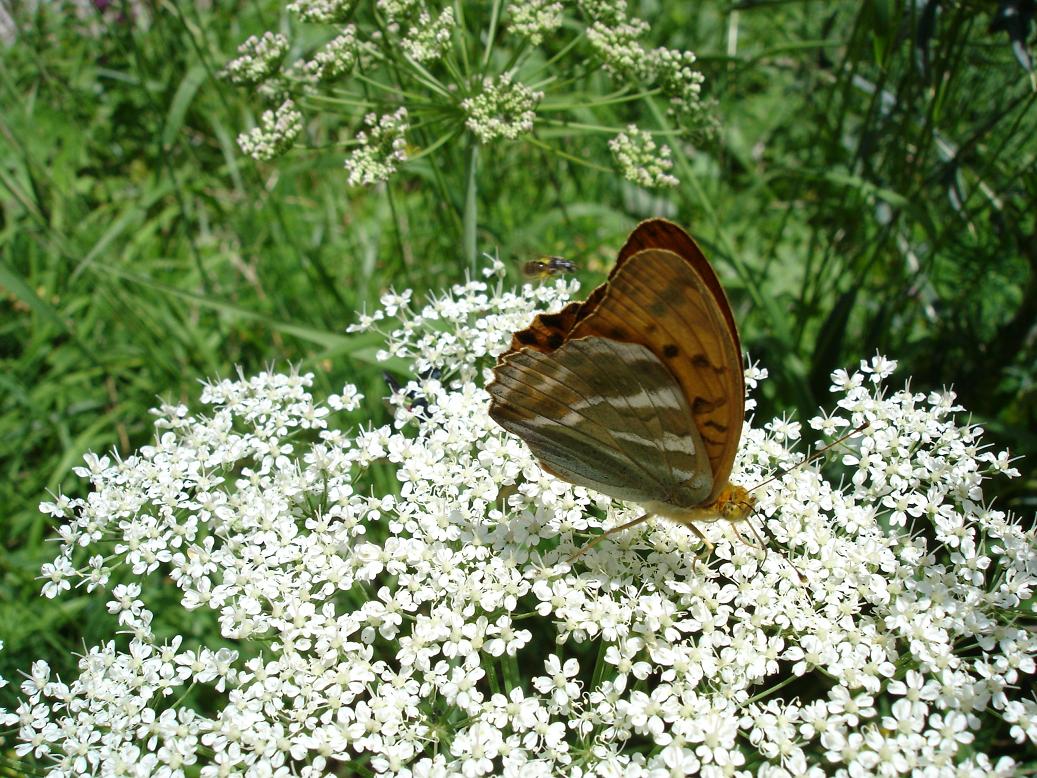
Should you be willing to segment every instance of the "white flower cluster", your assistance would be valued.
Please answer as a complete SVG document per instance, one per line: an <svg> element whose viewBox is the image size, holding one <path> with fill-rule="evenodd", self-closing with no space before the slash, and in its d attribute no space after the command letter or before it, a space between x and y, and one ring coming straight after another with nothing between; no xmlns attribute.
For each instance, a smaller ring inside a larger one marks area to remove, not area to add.
<svg viewBox="0 0 1037 778"><path fill-rule="evenodd" d="M700 97L702 84L705 79L701 72L692 67L697 60L693 52L660 47L653 51L653 63L657 77L665 93L670 97L671 111L676 113L697 111L701 107Z"/></svg>
<svg viewBox="0 0 1037 778"><path fill-rule="evenodd" d="M527 39L531 45L539 46L545 35L557 30L561 26L563 19L563 4L554 0L519 0L521 1L508 3L509 23L509 28L515 33Z"/></svg>
<svg viewBox="0 0 1037 778"><path fill-rule="evenodd" d="M325 80L334 78L350 72L358 64L360 57L360 45L357 38L357 28L353 25L347 25L342 32L322 47L305 66L306 70L318 80Z"/></svg>
<svg viewBox="0 0 1037 778"><path fill-rule="evenodd" d="M229 62L224 69L224 73L231 82L240 85L254 85L267 79L277 70L289 48L288 39L280 33L266 32L261 36L251 36L238 47L239 57Z"/></svg>
<svg viewBox="0 0 1037 778"><path fill-rule="evenodd" d="M627 16L627 0L578 0L578 6L584 15L593 22L602 22L608 24L614 24L625 20Z"/></svg>
<svg viewBox="0 0 1037 778"><path fill-rule="evenodd" d="M258 161L269 161L285 153L291 146L302 130L303 122L302 114L295 108L293 100L286 100L275 110L266 110L261 116L259 126L239 135L237 140L242 152Z"/></svg>
<svg viewBox="0 0 1037 778"><path fill-rule="evenodd" d="M625 3L618 5L610 3L594 4L584 3L584 11L593 21L587 32L587 38L608 71L618 76L630 77L655 82L670 99L670 111L676 114L702 114L700 95L704 75L693 67L697 57L691 52L662 47L653 49L645 48L640 40L651 28L644 20L626 16Z"/></svg>
<svg viewBox="0 0 1037 778"><path fill-rule="evenodd" d="M482 84L483 90L477 95L462 101L461 108L467 115L466 126L484 144L499 138L513 140L532 130L535 118L535 109L544 96L544 92L536 91L521 82L515 82L510 74L505 74L496 79L486 78Z"/></svg>
<svg viewBox="0 0 1037 778"><path fill-rule="evenodd" d="M349 184L353 186L369 186L388 179L397 169L399 163L407 159L405 134L408 128L406 109L400 108L396 112L379 117L373 113L367 115L363 121L368 129L357 132L356 140L358 145L344 164L347 171Z"/></svg>
<svg viewBox="0 0 1037 778"><path fill-rule="evenodd" d="M410 58L420 63L427 63L439 59L450 45L456 26L453 8L447 7L434 19L423 9L417 19L400 42L403 49Z"/></svg>
<svg viewBox="0 0 1037 778"><path fill-rule="evenodd" d="M205 386L206 415L173 404L159 409L156 442L122 461L91 455L77 472L94 486L86 500L61 499L41 507L63 521L59 560L46 571L48 596L72 584L107 587L110 576L156 579L112 588L110 609L128 636L86 651L77 680L63 683L38 662L22 686L23 702L1 720L18 726L18 755L48 764L52 775L297 775L478 776L738 776L1009 776L1019 766L1002 745L1009 737L1034 753L1037 731L1031 686L1037 640L1018 620L1037 578L1035 534L983 502L983 472L1013 473L1006 456L983 450L979 429L955 425L953 396L884 389L894 364L877 357L853 374L835 373L838 411L811 421L827 435L871 423L847 444L846 477L834 484L815 469L794 468L759 490L759 517L787 550L788 559L727 537L723 525L703 528L717 544L715 558L701 560L699 543L685 528L656 521L597 545L572 569L564 560L591 535L640 512L543 473L524 445L487 416L489 364L537 309L557 309L576 288L562 280L512 293L473 280L413 311L409 292L388 294L364 325L396 319L383 356L411 361L415 377L392 394L393 424L345 433L342 416L357 409L361 398L353 385L321 404L310 394L310 375L268 374ZM174 581L184 608L212 614L238 654L154 638L146 595ZM799 424L778 420L762 428L746 427L734 477L747 485L798 462ZM195 708L184 701L190 684L205 688ZM755 368L746 374L750 389L766 376ZM793 561L806 583L789 574Z"/></svg>
<svg viewBox="0 0 1037 778"><path fill-rule="evenodd" d="M635 17L613 23L596 21L587 30L587 39L602 61L606 70L616 75L628 75L640 79L651 79L654 74L652 66L652 58L639 39L651 29L648 23Z"/></svg>
<svg viewBox="0 0 1037 778"><path fill-rule="evenodd" d="M255 159L270 160L285 152L302 128L301 115L284 107L292 103L340 113L350 127L367 120L370 114L383 116L378 125L364 126L345 165L351 185L368 185L390 179L404 158L403 129L432 126L440 140L423 145L422 156L440 153L444 140L469 131L483 145L500 139L528 141L549 88L554 96L549 106L557 132L575 137L595 129L571 113L578 104L585 115L615 102L610 96L567 93L568 89L599 91L601 83L580 84L550 74L561 56L598 59L619 87L638 101L665 96L681 136L702 139L716 130L709 101L701 98L703 79L692 52L644 44L650 23L629 15L626 0L581 0L569 6L560 0L516 0L498 8L487 19L462 15L463 4L407 0L377 0L361 14L354 0L289 0L287 8L301 20L331 25L334 32L321 37L306 31L294 44L283 34L270 32L249 38L225 69L228 79L252 89L253 96L280 110L263 114L259 127L239 135L239 144ZM662 147L652 169L638 143L654 151L654 144L643 133L612 142L613 153L634 159L620 161L626 174L646 186L674 186L678 182L670 173L669 148ZM483 62L476 76L465 75L471 68L457 66L484 46L503 55ZM548 34L569 38L553 56L529 58L531 47L541 46ZM406 128L381 127L384 115L406 107ZM513 35L500 37L500 24ZM485 20L491 26L484 30L474 29Z"/></svg>
<svg viewBox="0 0 1037 778"><path fill-rule="evenodd" d="M288 10L298 16L302 21L320 23L333 23L347 16L356 0L291 0L287 6Z"/></svg>
<svg viewBox="0 0 1037 778"><path fill-rule="evenodd" d="M670 148L666 145L658 146L649 132L640 129L635 125L629 125L626 131L620 133L609 142L609 147L624 177L628 180L644 188L667 187L676 187L680 181L669 173L673 165Z"/></svg>
<svg viewBox="0 0 1037 778"><path fill-rule="evenodd" d="M421 0L377 0L376 5L377 9L383 14L390 23L396 23L400 20L410 16L414 10L419 7Z"/></svg>

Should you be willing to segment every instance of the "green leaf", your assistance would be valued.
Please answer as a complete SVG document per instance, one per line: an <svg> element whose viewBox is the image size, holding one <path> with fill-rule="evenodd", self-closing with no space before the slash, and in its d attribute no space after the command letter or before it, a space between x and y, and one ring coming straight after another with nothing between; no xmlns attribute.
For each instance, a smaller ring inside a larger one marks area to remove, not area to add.
<svg viewBox="0 0 1037 778"><path fill-rule="evenodd" d="M200 64L191 68L181 81L168 110L162 136L162 144L165 148L171 146L183 127L186 114L199 88L205 81L207 77L207 70Z"/></svg>

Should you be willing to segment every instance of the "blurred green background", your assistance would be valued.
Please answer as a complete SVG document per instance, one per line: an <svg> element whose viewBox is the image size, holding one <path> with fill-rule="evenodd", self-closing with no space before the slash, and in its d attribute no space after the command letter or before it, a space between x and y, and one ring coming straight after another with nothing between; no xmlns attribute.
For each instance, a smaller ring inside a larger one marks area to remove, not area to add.
<svg viewBox="0 0 1037 778"><path fill-rule="evenodd" d="M383 386L375 336L346 336L345 328L388 287L412 287L417 298L464 278L464 192L432 186L437 166L464 165L464 149L444 146L439 157L372 190L347 186L334 117L308 113L304 140L282 160L259 165L241 154L234 139L262 107L217 75L245 36L288 25L281 3L243 2L5 6L0 71L0 634L0 673L11 680L37 656L64 657L110 633L103 598L74 592L50 602L39 598L38 566L53 555L53 523L36 509L49 492L81 495L85 485L69 471L87 451L128 453L152 439L151 408L159 397L195 403L201 379L295 364L316 372L318 397L350 380L366 392L371 419L383 421ZM1032 517L1037 500L1037 369L1037 123L1031 2L645 2L631 2L631 11L651 21L653 42L696 51L719 130L712 141L675 146L677 189L648 193L615 174L603 144L563 133L495 152L476 188L479 251L497 252L516 269L537 254L558 254L578 262L585 288L600 281L629 229L647 215L665 215L688 227L713 259L730 293L748 355L771 371L756 415L808 418L828 406L829 372L881 353L900 362L898 377L919 392L951 385L993 445L1011 447L1024 477L988 484L998 506ZM617 106L615 123L662 120ZM183 635L203 626L177 625Z"/></svg>

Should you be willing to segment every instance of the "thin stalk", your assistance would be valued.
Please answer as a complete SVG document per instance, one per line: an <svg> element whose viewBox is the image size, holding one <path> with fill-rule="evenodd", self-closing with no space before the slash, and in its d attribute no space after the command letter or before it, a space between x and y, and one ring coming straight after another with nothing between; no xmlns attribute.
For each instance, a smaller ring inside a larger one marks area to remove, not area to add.
<svg viewBox="0 0 1037 778"><path fill-rule="evenodd" d="M558 157L578 164L585 167L605 173L612 173L612 169L602 165L598 165L588 161L587 159L575 156L547 144L532 136L526 137L526 142L536 147L541 148Z"/></svg>
<svg viewBox="0 0 1037 778"><path fill-rule="evenodd" d="M509 694L512 689L520 686L521 682L516 655L506 653L501 658L501 667L503 672L504 684L506 690Z"/></svg>
<svg viewBox="0 0 1037 778"><path fill-rule="evenodd" d="M478 141L472 138L469 145L467 162L465 196L463 212L463 245L464 255L473 278L476 271L477 249L478 207L477 196L477 180L479 145Z"/></svg>
<svg viewBox="0 0 1037 778"><path fill-rule="evenodd" d="M491 11L491 17L481 65L482 75L486 73L494 45L499 21L501 6L501 0L493 0Z"/></svg>

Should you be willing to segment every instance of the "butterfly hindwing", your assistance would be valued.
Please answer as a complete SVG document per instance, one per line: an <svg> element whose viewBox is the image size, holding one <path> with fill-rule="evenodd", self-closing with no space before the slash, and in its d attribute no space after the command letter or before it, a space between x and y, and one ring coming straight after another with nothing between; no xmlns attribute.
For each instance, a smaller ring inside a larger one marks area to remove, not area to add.
<svg viewBox="0 0 1037 778"><path fill-rule="evenodd" d="M559 312L538 314L528 328L514 333L509 350L502 355L502 359L523 348L542 352L552 351L564 343L567 334L575 324L581 306L581 302L571 302Z"/></svg>
<svg viewBox="0 0 1037 778"><path fill-rule="evenodd" d="M496 380L487 388L493 399L489 415L506 429L522 438L548 471L568 481L594 489L615 498L639 503L660 502L688 506L700 504L712 489L711 465L678 382L653 353L644 346L597 337L572 339L549 353L527 348L508 354L495 369Z"/></svg>

